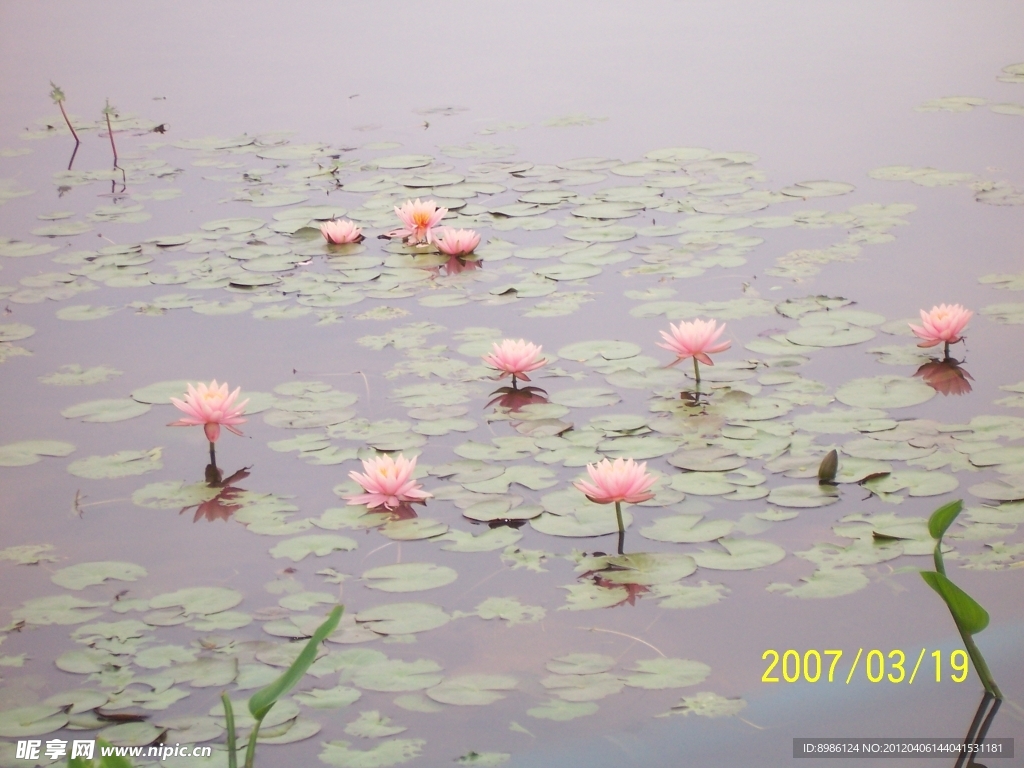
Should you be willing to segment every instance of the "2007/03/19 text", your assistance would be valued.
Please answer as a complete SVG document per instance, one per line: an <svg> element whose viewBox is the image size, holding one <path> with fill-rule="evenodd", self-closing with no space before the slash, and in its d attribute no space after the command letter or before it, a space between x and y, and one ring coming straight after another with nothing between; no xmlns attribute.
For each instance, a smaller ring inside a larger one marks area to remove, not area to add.
<svg viewBox="0 0 1024 768"><path fill-rule="evenodd" d="M790 648L781 654L776 650L770 649L764 652L761 658L769 663L762 676L761 681L767 683L789 682L794 683L800 680L811 683L826 681L830 683L841 678L846 666L840 666L840 661L845 653L841 650L807 650L803 654ZM877 648L867 651L863 667L866 679L875 684L886 680L891 683L913 683L924 661L928 649L922 648L908 676L907 667L907 655L901 650L892 650L885 654ZM969 669L969 659L965 650L957 649L949 653L948 663L951 670L947 679L960 684L966 680ZM934 682L942 682L944 669L942 651L934 650L930 655L934 661ZM859 648L845 678L846 685L851 683L865 653L863 648Z"/></svg>

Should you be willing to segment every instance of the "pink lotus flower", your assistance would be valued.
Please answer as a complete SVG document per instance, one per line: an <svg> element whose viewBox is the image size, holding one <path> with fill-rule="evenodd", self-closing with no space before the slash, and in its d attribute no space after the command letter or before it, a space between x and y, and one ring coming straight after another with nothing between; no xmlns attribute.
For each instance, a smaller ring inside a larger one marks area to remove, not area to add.
<svg viewBox="0 0 1024 768"><path fill-rule="evenodd" d="M361 242L364 238L361 232L361 228L353 222L348 220L332 220L321 223L320 230L327 241L332 244L345 244Z"/></svg>
<svg viewBox="0 0 1024 768"><path fill-rule="evenodd" d="M482 357L483 362L502 372L499 379L512 375L514 385L517 378L527 381L531 379L525 374L540 368L547 363L546 359L539 357L542 347L522 340L505 339L499 344L494 342L492 353Z"/></svg>
<svg viewBox="0 0 1024 768"><path fill-rule="evenodd" d="M680 322L678 326L670 324L671 334L664 331L660 332L666 343L659 342L658 345L675 353L678 357L669 367L673 366L690 357L694 358L694 369L696 381L700 383L699 361L709 365L714 365L709 354L723 351L731 346L731 341L714 344L726 328L725 324L718 328L715 320L704 321L698 319L688 322Z"/></svg>
<svg viewBox="0 0 1024 768"><path fill-rule="evenodd" d="M400 229L387 233L388 237L402 237L410 245L422 243L431 244L434 240L433 229L449 210L445 208L438 208L434 200L422 201L418 198L415 202L407 200L402 206L394 209L404 226Z"/></svg>
<svg viewBox="0 0 1024 768"><path fill-rule="evenodd" d="M438 249L443 253L450 256L464 256L473 252L480 242L480 235L473 230L457 229L443 226L435 239Z"/></svg>
<svg viewBox="0 0 1024 768"><path fill-rule="evenodd" d="M200 382L196 388L189 383L184 401L172 397L171 402L179 409L187 414L186 418L173 422L168 426L188 426L203 425L206 436L212 446L219 439L221 425L237 435L243 435L235 426L243 423L247 420L241 417L248 400L235 404L240 391L240 387L229 393L227 383L219 384L215 379L209 386Z"/></svg>
<svg viewBox="0 0 1024 768"><path fill-rule="evenodd" d="M590 500L600 504L606 504L614 502L640 503L654 497L654 493L649 490L655 481L654 477L646 472L646 462L638 464L632 459L618 458L613 462L605 458L596 464L588 464L587 469L593 483L582 481L574 481L574 486L584 493Z"/></svg>
<svg viewBox="0 0 1024 768"><path fill-rule="evenodd" d="M909 325L914 334L924 341L917 346L924 348L931 347L945 342L947 355L949 344L961 341L961 335L973 313L959 304L949 305L944 304L935 306L928 312L920 310L922 326Z"/></svg>
<svg viewBox="0 0 1024 768"><path fill-rule="evenodd" d="M361 486L366 493L344 497L350 505L362 504L372 508L382 505L389 510L398 508L404 502L422 502L433 495L422 490L420 485L413 479L416 465L416 458L407 461L401 453L394 460L389 454L383 454L377 457L362 461L365 475L352 470L348 475Z"/></svg>

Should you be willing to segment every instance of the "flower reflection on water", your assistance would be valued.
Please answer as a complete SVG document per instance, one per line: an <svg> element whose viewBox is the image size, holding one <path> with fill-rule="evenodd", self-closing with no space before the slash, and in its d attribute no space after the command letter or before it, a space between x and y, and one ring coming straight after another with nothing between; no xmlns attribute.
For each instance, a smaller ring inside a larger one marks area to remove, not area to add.
<svg viewBox="0 0 1024 768"><path fill-rule="evenodd" d="M208 521L221 520L228 520L243 504L235 502L236 498L246 490L233 485L250 476L249 466L237 471L225 479L221 479L222 472L212 464L206 466L206 478L208 485L220 489L215 497L201 503L183 508L179 515L196 506L196 511L193 522L198 522L201 518Z"/></svg>
<svg viewBox="0 0 1024 768"><path fill-rule="evenodd" d="M953 359L948 358L943 360L934 359L920 366L914 374L915 377L919 377L931 388L943 395L963 395L971 392L973 378L967 370L961 367L960 362Z"/></svg>

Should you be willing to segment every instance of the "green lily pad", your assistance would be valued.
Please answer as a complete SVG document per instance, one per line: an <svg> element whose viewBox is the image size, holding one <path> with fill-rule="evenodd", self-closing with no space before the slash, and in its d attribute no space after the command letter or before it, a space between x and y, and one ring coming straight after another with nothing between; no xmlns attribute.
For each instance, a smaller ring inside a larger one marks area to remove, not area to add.
<svg viewBox="0 0 1024 768"><path fill-rule="evenodd" d="M92 479L109 479L139 475L162 468L162 448L155 448L149 451L123 451L107 456L92 456L72 462L67 468L68 472L75 476Z"/></svg>
<svg viewBox="0 0 1024 768"><path fill-rule="evenodd" d="M779 506L793 508L811 508L827 506L839 502L839 494L835 487L805 484L799 485L780 486L772 489L768 495L768 501Z"/></svg>
<svg viewBox="0 0 1024 768"><path fill-rule="evenodd" d="M592 701L582 702L570 702L559 699L553 699L527 710L528 715L535 718L563 722L594 714L600 707Z"/></svg>
<svg viewBox="0 0 1024 768"><path fill-rule="evenodd" d="M549 671L559 675L584 675L595 674L609 671L614 667L616 662L613 657L601 654L589 653L574 653L552 659L544 665Z"/></svg>
<svg viewBox="0 0 1024 768"><path fill-rule="evenodd" d="M651 592L654 597L659 598L659 607L669 609L689 609L703 607L715 604L721 601L730 591L727 587L721 584L713 584L702 580L697 586L693 586L676 583L655 585Z"/></svg>
<svg viewBox="0 0 1024 768"><path fill-rule="evenodd" d="M75 445L61 441L49 440L31 440L7 444L0 447L0 466L9 467L25 466L37 463L44 456L66 456L75 450Z"/></svg>
<svg viewBox="0 0 1024 768"><path fill-rule="evenodd" d="M637 661L633 666L634 673L623 678L626 685L649 690L686 687L700 683L711 673L711 667L703 663L689 659L669 658L657 658Z"/></svg>
<svg viewBox="0 0 1024 768"><path fill-rule="evenodd" d="M20 323L7 323L5 324L0 324L0 342L8 342L21 340L30 337L36 333L33 327Z"/></svg>
<svg viewBox="0 0 1024 768"><path fill-rule="evenodd" d="M431 699L440 703L462 706L485 706L506 697L501 692L515 689L518 681L509 675L487 674L472 674L448 678L443 682L427 690L426 695Z"/></svg>
<svg viewBox="0 0 1024 768"><path fill-rule="evenodd" d="M723 538L717 542L727 551L705 549L700 553L692 555L699 567L719 570L747 570L761 568L781 561L785 556L785 550L773 543L751 539L735 539Z"/></svg>
<svg viewBox="0 0 1024 768"><path fill-rule="evenodd" d="M908 407L926 402L936 395L936 391L918 379L889 375L875 376L877 377L855 379L839 387L836 392L836 399L847 405L861 408L886 409Z"/></svg>
<svg viewBox="0 0 1024 768"><path fill-rule="evenodd" d="M54 583L69 589L80 590L89 586L101 584L108 579L132 582L147 575L146 569L133 563L125 562L105 561L97 562L81 563L58 570L50 577Z"/></svg>
<svg viewBox="0 0 1024 768"><path fill-rule="evenodd" d="M679 543L699 543L712 541L726 536L732 531L734 524L727 520L716 520L701 522L703 515L684 515L656 519L653 524L640 530L640 535L652 540Z"/></svg>
<svg viewBox="0 0 1024 768"><path fill-rule="evenodd" d="M454 569L430 563L400 563L392 565L377 567L364 572L362 577L369 588L389 592L408 592L423 591L447 585L456 580L458 574Z"/></svg>
<svg viewBox="0 0 1024 768"><path fill-rule="evenodd" d="M426 659L420 659L410 662L394 659L390 659L377 663L359 667L354 672L353 683L359 687L368 690L386 692L404 692L424 690L437 685L442 682L441 667L437 662Z"/></svg>
<svg viewBox="0 0 1024 768"><path fill-rule="evenodd" d="M380 635L404 635L435 629L448 623L451 617L438 606L426 603L391 603L364 610L355 615L356 622Z"/></svg>
<svg viewBox="0 0 1024 768"><path fill-rule="evenodd" d="M197 505L214 498L219 494L221 489L215 487L211 487L206 483L186 484L182 481L165 481L147 485L132 494L132 500L136 505L155 509L180 509Z"/></svg>
<svg viewBox="0 0 1024 768"><path fill-rule="evenodd" d="M15 621L21 620L28 624L41 625L70 625L83 623L93 620L104 612L95 608L106 608L107 602L95 602L82 600L69 595L57 595L26 600L22 607L12 611L12 616Z"/></svg>
<svg viewBox="0 0 1024 768"><path fill-rule="evenodd" d="M540 532L550 535L566 537L592 537L605 535L617 532L618 528L614 506L591 504L590 507L583 508L573 514L555 515L547 512L530 520L531 527ZM632 514L627 510L622 510L623 525L628 528L632 521Z"/></svg>
<svg viewBox="0 0 1024 768"><path fill-rule="evenodd" d="M68 723L68 714L61 711L61 707L55 705L37 704L37 705L22 707L0 711L0 736L11 738L17 738L44 735L60 729Z"/></svg>
<svg viewBox="0 0 1024 768"><path fill-rule="evenodd" d="M150 404L141 403L129 398L122 399L107 399L85 402L64 409L59 413L66 418L72 419L79 418L86 422L107 423L125 420L139 416L148 412L151 408Z"/></svg>
<svg viewBox="0 0 1024 768"><path fill-rule="evenodd" d="M334 740L322 743L323 748L319 755L320 761L336 768L384 768L405 763L419 756L426 743L424 739L394 739L381 742L366 750L351 748L350 742L342 740Z"/></svg>
<svg viewBox="0 0 1024 768"><path fill-rule="evenodd" d="M703 691L690 696L685 696L665 714L657 716L680 715L686 716L692 714L699 716L712 718L734 716L744 709L748 704L740 697L725 697L709 691Z"/></svg>
<svg viewBox="0 0 1024 768"><path fill-rule="evenodd" d="M360 713L358 718L346 725L345 732L350 735L365 738L377 738L395 735L408 729L403 726L392 725L389 717L381 715L379 711L374 710Z"/></svg>
<svg viewBox="0 0 1024 768"><path fill-rule="evenodd" d="M77 364L68 364L60 367L59 371L38 378L43 383L61 386L75 386L92 384L104 382L122 374L122 371L106 366L97 366L86 369Z"/></svg>
<svg viewBox="0 0 1024 768"><path fill-rule="evenodd" d="M596 387L572 388L558 391L550 398L551 402L570 407L606 407L618 403L621 399L618 393L613 390Z"/></svg>
<svg viewBox="0 0 1024 768"><path fill-rule="evenodd" d="M206 615L213 614L233 608L242 602L243 596L235 590L222 587L193 587L159 595L150 599L149 608L156 610L168 608L180 608L183 613L190 615Z"/></svg>
<svg viewBox="0 0 1024 768"><path fill-rule="evenodd" d="M779 592L787 596L805 599L815 599L836 597L853 593L862 589L868 585L869 581L860 569L855 567L823 569L815 571L811 576L801 579L801 583L795 586L785 583L772 583L766 589L771 592Z"/></svg>
<svg viewBox="0 0 1024 768"><path fill-rule="evenodd" d="M557 697L566 701L579 702L598 700L620 692L625 682L613 675L605 673L591 673L589 674L558 674L549 676L541 680L541 684Z"/></svg>
<svg viewBox="0 0 1024 768"><path fill-rule="evenodd" d="M321 558L335 551L351 551L358 546L356 542L350 538L335 534L312 534L292 538L282 541L270 550L271 555L276 558L287 558L295 562L299 562L311 553Z"/></svg>

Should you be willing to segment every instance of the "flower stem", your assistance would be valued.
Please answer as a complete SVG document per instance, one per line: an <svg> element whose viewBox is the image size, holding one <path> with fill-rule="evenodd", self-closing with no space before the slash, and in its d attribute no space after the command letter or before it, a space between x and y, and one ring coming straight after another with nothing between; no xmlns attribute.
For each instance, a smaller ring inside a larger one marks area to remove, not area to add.
<svg viewBox="0 0 1024 768"><path fill-rule="evenodd" d="M209 441L209 448L210 464L216 469L215 442Z"/></svg>
<svg viewBox="0 0 1024 768"><path fill-rule="evenodd" d="M67 124L76 142L76 147L80 142L79 138L69 119L63 106L63 102L58 100L58 105Z"/></svg>
<svg viewBox="0 0 1024 768"><path fill-rule="evenodd" d="M620 534L624 533L624 527L621 509L621 502L616 500L615 504L616 514L618 526L618 530Z"/></svg>
<svg viewBox="0 0 1024 768"><path fill-rule="evenodd" d="M944 358L948 360L950 356L949 343L947 340L944 344Z"/></svg>
<svg viewBox="0 0 1024 768"><path fill-rule="evenodd" d="M698 361L696 357L694 357L693 360L695 380L698 385L701 380Z"/></svg>

